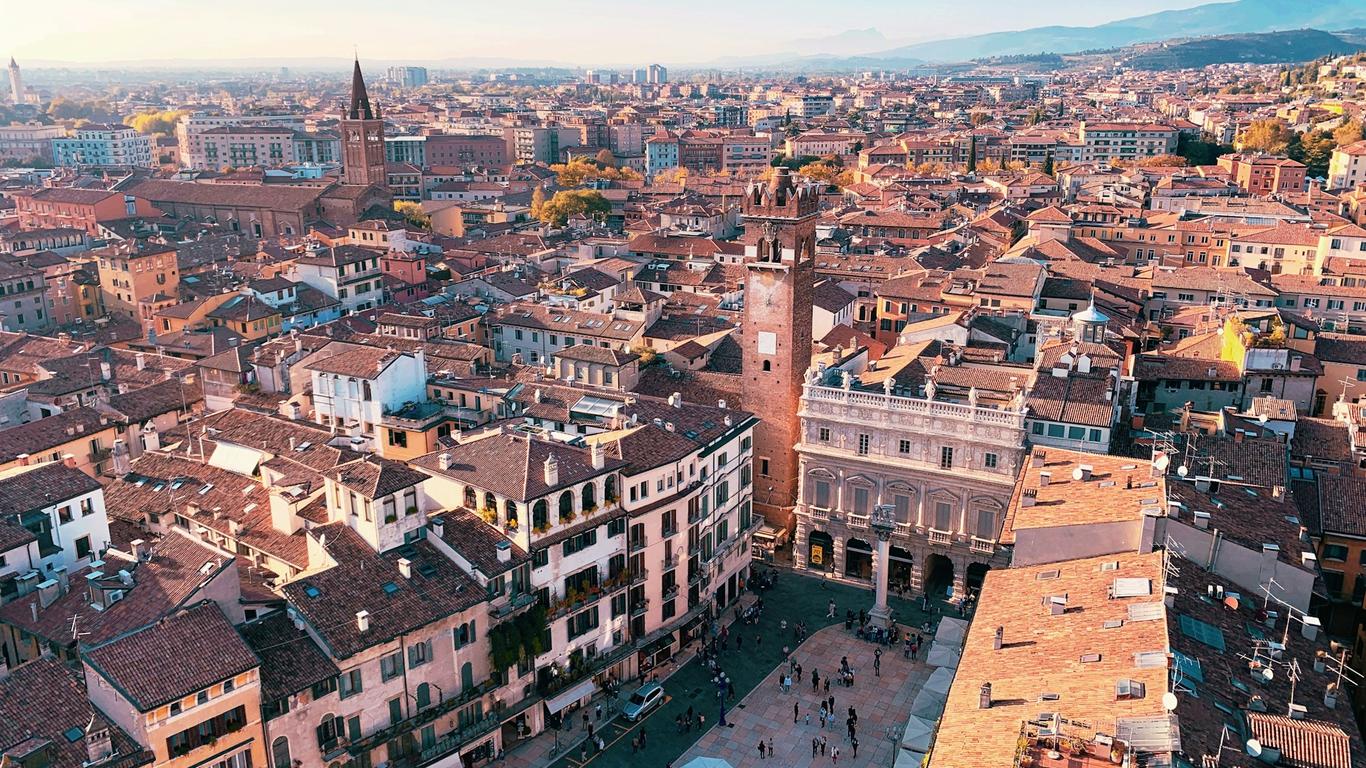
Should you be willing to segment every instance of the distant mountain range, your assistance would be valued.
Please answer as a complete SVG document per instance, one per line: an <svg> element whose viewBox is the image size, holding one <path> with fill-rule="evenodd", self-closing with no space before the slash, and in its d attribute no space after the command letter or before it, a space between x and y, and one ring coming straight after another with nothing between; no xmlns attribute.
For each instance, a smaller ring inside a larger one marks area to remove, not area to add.
<svg viewBox="0 0 1366 768"><path fill-rule="evenodd" d="M1302 29L1338 30L1366 25L1366 3L1361 0L1237 0L1233 2L1206 4L1187 9L1160 12L1089 27L1052 26L918 43L866 54L859 58L900 60L915 59L934 62L954 62L986 57L1047 52L1072 53L1088 50L1115 48L1173 38L1254 33Z"/></svg>
<svg viewBox="0 0 1366 768"><path fill-rule="evenodd" d="M1126 66L1138 69L1159 70L1194 68L1234 62L1272 64L1301 62L1328 56L1353 53L1366 47L1354 36L1332 34L1318 30L1307 29L1282 32L1217 36L1173 41L1157 45L1134 46L1119 60Z"/></svg>

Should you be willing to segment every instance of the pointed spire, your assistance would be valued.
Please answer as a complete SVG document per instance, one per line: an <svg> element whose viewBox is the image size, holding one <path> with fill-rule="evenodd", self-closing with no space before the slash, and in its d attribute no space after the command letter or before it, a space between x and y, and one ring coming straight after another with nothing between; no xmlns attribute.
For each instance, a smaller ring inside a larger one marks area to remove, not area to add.
<svg viewBox="0 0 1366 768"><path fill-rule="evenodd" d="M364 119L371 120L375 118L368 96L358 59L354 62L350 108L348 112L348 118L352 120Z"/></svg>
<svg viewBox="0 0 1366 768"><path fill-rule="evenodd" d="M15 60L13 56L11 56L11 59L8 67L17 69L18 67L17 63Z"/></svg>

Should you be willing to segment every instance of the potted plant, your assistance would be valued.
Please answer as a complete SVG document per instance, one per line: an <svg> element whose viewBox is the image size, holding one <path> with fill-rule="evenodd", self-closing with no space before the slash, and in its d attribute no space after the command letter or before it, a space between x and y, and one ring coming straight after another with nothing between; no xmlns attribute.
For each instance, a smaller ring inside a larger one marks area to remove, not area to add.
<svg viewBox="0 0 1366 768"><path fill-rule="evenodd" d="M497 512L495 508L489 507L485 507L481 509L480 514L481 518L487 523L492 524L496 522L497 518Z"/></svg>
<svg viewBox="0 0 1366 768"><path fill-rule="evenodd" d="M506 521L506 528L511 531L516 531L519 524L517 518L512 518Z"/></svg>

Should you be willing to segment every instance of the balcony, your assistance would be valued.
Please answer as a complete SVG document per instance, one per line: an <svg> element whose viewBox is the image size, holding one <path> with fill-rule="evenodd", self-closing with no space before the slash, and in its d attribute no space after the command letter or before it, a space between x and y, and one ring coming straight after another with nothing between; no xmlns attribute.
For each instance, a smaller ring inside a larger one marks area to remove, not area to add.
<svg viewBox="0 0 1366 768"><path fill-rule="evenodd" d="M481 719L450 733L419 753L419 759L408 758L400 758L391 762L392 768L407 768L411 766L426 765L439 758L455 753L463 746L496 729L502 720L501 713L491 710Z"/></svg>
<svg viewBox="0 0 1366 768"><path fill-rule="evenodd" d="M670 570L675 568L679 565L680 558L678 553L675 552L662 559L662 567L666 570Z"/></svg>
<svg viewBox="0 0 1366 768"><path fill-rule="evenodd" d="M431 723L441 716L483 697L497 687L490 679L468 688L456 695L442 700L420 710L400 721L346 744L346 751L352 755L366 754L375 748ZM460 738L455 747L487 731L478 731L479 727L487 725L487 720L492 719L492 727L496 727L499 721L496 712L490 711L484 719L452 733L439 742L437 746L448 739Z"/></svg>
<svg viewBox="0 0 1366 768"><path fill-rule="evenodd" d="M929 542L933 545L950 546L952 542L952 532L930 529L928 533Z"/></svg>
<svg viewBox="0 0 1366 768"><path fill-rule="evenodd" d="M867 529L869 525L870 516L851 513L847 517L847 525L852 528L861 529Z"/></svg>
<svg viewBox="0 0 1366 768"><path fill-rule="evenodd" d="M679 591L677 584L673 584L666 587L663 591L663 598L667 600L676 597Z"/></svg>
<svg viewBox="0 0 1366 768"><path fill-rule="evenodd" d="M701 585L710 580L710 569L706 568L700 568L689 575L689 587Z"/></svg>
<svg viewBox="0 0 1366 768"><path fill-rule="evenodd" d="M995 551L996 543L994 540L980 538L973 535L970 544L970 551L990 555Z"/></svg>
<svg viewBox="0 0 1366 768"><path fill-rule="evenodd" d="M642 568L637 569L629 569L629 580L631 584L638 584L643 582L648 579L649 575L648 569Z"/></svg>
<svg viewBox="0 0 1366 768"><path fill-rule="evenodd" d="M807 506L806 510L809 516L814 520L830 520L831 510L813 506Z"/></svg>
<svg viewBox="0 0 1366 768"><path fill-rule="evenodd" d="M912 523L908 522L898 522L895 524L894 533L897 535L910 535L912 532L914 527Z"/></svg>
<svg viewBox="0 0 1366 768"><path fill-rule="evenodd" d="M501 601L495 601L492 605L494 612L495 618L505 618L535 603L537 599L535 595L530 593L522 593Z"/></svg>
<svg viewBox="0 0 1366 768"><path fill-rule="evenodd" d="M631 605L630 610L630 615L633 617L644 615L648 609L650 604L649 598L646 598Z"/></svg>
<svg viewBox="0 0 1366 768"><path fill-rule="evenodd" d="M666 525L661 529L661 538L668 538L678 534L679 530L677 523Z"/></svg>
<svg viewBox="0 0 1366 768"><path fill-rule="evenodd" d="M648 538L644 536L638 536L629 540L628 549L629 552L634 553L643 550L648 544Z"/></svg>

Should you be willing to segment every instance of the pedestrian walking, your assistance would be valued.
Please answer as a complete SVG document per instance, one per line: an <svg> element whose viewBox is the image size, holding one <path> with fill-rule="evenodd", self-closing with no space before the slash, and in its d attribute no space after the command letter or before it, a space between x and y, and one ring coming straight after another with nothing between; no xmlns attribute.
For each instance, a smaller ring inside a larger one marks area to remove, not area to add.
<svg viewBox="0 0 1366 768"><path fill-rule="evenodd" d="M835 706L835 695L830 695L828 699L828 705L829 711L833 713Z"/></svg>
<svg viewBox="0 0 1366 768"><path fill-rule="evenodd" d="M595 707L595 716L596 720L600 721L602 720L603 710L601 702L598 702Z"/></svg>
<svg viewBox="0 0 1366 768"><path fill-rule="evenodd" d="M586 762L587 758L587 743L585 742L580 746L579 755L579 759L581 763Z"/></svg>
<svg viewBox="0 0 1366 768"><path fill-rule="evenodd" d="M771 736L768 739L768 754L770 758L773 756L774 747L773 746L773 740Z"/></svg>
<svg viewBox="0 0 1366 768"><path fill-rule="evenodd" d="M851 739L852 757L857 759L858 752L859 740L855 737Z"/></svg>
<svg viewBox="0 0 1366 768"><path fill-rule="evenodd" d="M828 604L828 609L827 618L832 620L835 616L836 606L835 600L831 599Z"/></svg>
<svg viewBox="0 0 1366 768"><path fill-rule="evenodd" d="M820 751L822 756L825 756L828 742L825 736L821 736L820 741Z"/></svg>
<svg viewBox="0 0 1366 768"><path fill-rule="evenodd" d="M798 722L799 718L799 705L796 701L793 705L794 721L793 719L794 724Z"/></svg>
<svg viewBox="0 0 1366 768"><path fill-rule="evenodd" d="M810 725L810 714L809 712L804 716L805 723L806 727Z"/></svg>
<svg viewBox="0 0 1366 768"><path fill-rule="evenodd" d="M882 652L880 648L875 650L874 659L874 668L875 676L880 676L880 669Z"/></svg>
<svg viewBox="0 0 1366 768"><path fill-rule="evenodd" d="M819 741L817 737L813 737L812 742L812 756L814 759L817 755L819 747Z"/></svg>
<svg viewBox="0 0 1366 768"><path fill-rule="evenodd" d="M765 758L766 746L764 742L761 737L758 744L758 750L760 758L763 759Z"/></svg>
<svg viewBox="0 0 1366 768"><path fill-rule="evenodd" d="M813 669L811 680L813 693L817 691L819 686L819 679L818 670Z"/></svg>
<svg viewBox="0 0 1366 768"><path fill-rule="evenodd" d="M823 680L823 692L828 694L830 690L830 681L828 677Z"/></svg>
<svg viewBox="0 0 1366 768"><path fill-rule="evenodd" d="M582 726L582 730L587 731L590 725L588 712L584 711L581 718Z"/></svg>
<svg viewBox="0 0 1366 768"><path fill-rule="evenodd" d="M832 763L837 765L839 757L839 746L833 747L831 756L832 758Z"/></svg>

